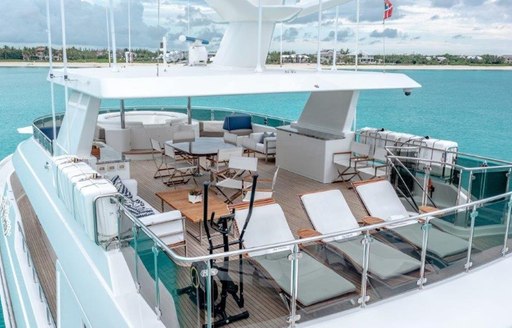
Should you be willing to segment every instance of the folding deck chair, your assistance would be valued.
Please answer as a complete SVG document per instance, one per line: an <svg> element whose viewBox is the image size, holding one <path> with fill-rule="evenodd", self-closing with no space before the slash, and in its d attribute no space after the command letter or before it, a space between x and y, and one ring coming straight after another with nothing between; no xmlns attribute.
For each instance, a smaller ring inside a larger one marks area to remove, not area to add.
<svg viewBox="0 0 512 328"><path fill-rule="evenodd" d="M354 188L362 201L369 215L382 221L391 223L387 228L395 234L399 236L417 248L421 249L422 245L423 232L421 228L421 224L416 222L412 223L398 224L393 225L393 220L401 219L418 213L409 213L400 200L389 180L378 180L353 183ZM464 256L468 248L468 241L440 230L434 227L429 230L429 237L427 247L428 254L435 257L443 262L450 262L458 259Z"/></svg>
<svg viewBox="0 0 512 328"><path fill-rule="evenodd" d="M250 174L258 172L257 171L258 158L242 157L233 156L229 157L228 168L224 173L217 175L217 180L215 187L225 198L227 203L232 204L237 197L243 196L248 192L252 185L252 182L246 181ZM225 193L226 189L235 191L235 193L229 196ZM223 181L219 179L223 177Z"/></svg>
<svg viewBox="0 0 512 328"><path fill-rule="evenodd" d="M347 182L357 176L361 180L363 179L360 174L360 169L363 167L368 167L367 162L369 161L370 149L370 144L365 144L354 141L352 141L350 147L350 151L344 152L338 152L333 154L333 163L336 167L338 172L338 177L334 180L338 181Z"/></svg>
<svg viewBox="0 0 512 328"><path fill-rule="evenodd" d="M304 208L312 224L317 232L321 234L326 234L354 229L360 227L339 189L306 194L300 197ZM404 282L407 282L418 278L421 263L417 260L388 245L375 239L370 246L369 274L373 277L378 279L389 286L394 286ZM335 253L340 254L347 259L360 271L362 270L364 261L363 256L363 247L362 243L363 235L359 232L345 236L341 236L332 240L324 240L326 246Z"/></svg>
<svg viewBox="0 0 512 328"><path fill-rule="evenodd" d="M299 260L298 278L299 284L297 298L298 303L305 307L336 298L351 295L357 288L349 281L338 274L306 253L305 252ZM244 247L249 248L295 240L289 227L282 209L277 203L253 208L251 218L245 230L244 239ZM281 248L251 253L250 258L253 263L275 282L281 292L290 295L291 270L290 272L291 263L288 257L292 249L291 245ZM235 221L239 229L243 228L249 209L243 209L235 212ZM354 293L354 297L358 296Z"/></svg>

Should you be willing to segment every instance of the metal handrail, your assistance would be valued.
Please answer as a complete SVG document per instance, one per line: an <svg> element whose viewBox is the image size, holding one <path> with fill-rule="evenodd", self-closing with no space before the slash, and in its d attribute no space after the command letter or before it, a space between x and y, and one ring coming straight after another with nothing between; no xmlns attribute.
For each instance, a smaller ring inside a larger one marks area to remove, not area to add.
<svg viewBox="0 0 512 328"><path fill-rule="evenodd" d="M467 153L465 152L461 152L457 150L447 149L448 150L437 149L433 147L425 146L421 145L421 146L417 145L407 146L392 146L391 145L383 147L389 149L422 149L433 150L441 152L448 154L452 154L470 157L476 159L512 165L512 162L500 159ZM362 137L376 140L380 140L392 142L396 142L396 140L384 138L379 138L372 136L366 135ZM355 133L361 137L361 130ZM418 141L417 139L413 139L410 141Z"/></svg>
<svg viewBox="0 0 512 328"><path fill-rule="evenodd" d="M192 114L195 108L197 110L209 111L214 113L217 112L240 113L262 118L280 121L284 124L290 124L293 120L277 116L259 113L254 112L246 110L226 107L197 106L192 106ZM179 105L167 105L163 106L155 105L145 105L141 106L133 106L125 107L125 111L135 111L156 110L160 111L171 110L181 110L185 111L187 108L183 106ZM107 112L109 113L119 111L119 108L102 108L99 112Z"/></svg>
<svg viewBox="0 0 512 328"><path fill-rule="evenodd" d="M435 164L440 164L455 168L461 169L465 171L485 171L490 170L507 169L512 168L512 162L508 165L495 166L475 167L470 168L462 166L458 164L454 164L446 162L443 162L435 160L413 157L394 155L389 155L388 157L389 159L410 160L418 161L423 162L427 162Z"/></svg>
<svg viewBox="0 0 512 328"><path fill-rule="evenodd" d="M279 248L287 246L291 246L320 241L324 239L329 239L342 236L346 236L352 234L365 232L381 228L395 226L404 223L423 220L428 223L437 216L453 212L470 207L474 207L497 200L509 197L512 197L512 191L506 193L460 205L427 213L395 220L357 228L339 232L332 233L290 241L243 249L209 255L189 257L179 255L173 251L166 245L148 228L136 217L122 207L124 212L129 219L137 225L141 229L168 254L175 260L188 263L199 261L206 261L214 259L227 257Z"/></svg>

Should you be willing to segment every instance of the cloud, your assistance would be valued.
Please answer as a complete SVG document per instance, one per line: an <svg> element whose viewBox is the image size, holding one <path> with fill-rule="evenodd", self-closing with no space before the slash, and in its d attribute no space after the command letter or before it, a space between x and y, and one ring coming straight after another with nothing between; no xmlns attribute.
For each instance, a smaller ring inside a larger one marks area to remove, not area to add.
<svg viewBox="0 0 512 328"><path fill-rule="evenodd" d="M389 38L397 38L398 36L398 31L397 29L393 29L387 28L383 31L380 31L374 30L371 32L369 36L375 38L380 38L384 37Z"/></svg>
<svg viewBox="0 0 512 328"><path fill-rule="evenodd" d="M482 5L487 1L485 0L463 0L463 2L465 5L472 6L478 6Z"/></svg>
<svg viewBox="0 0 512 328"><path fill-rule="evenodd" d="M459 34L458 34L453 36L452 35L452 39L467 39L470 37L466 36Z"/></svg>
<svg viewBox="0 0 512 328"><path fill-rule="evenodd" d="M299 34L299 32L297 28L291 27L292 28L287 28L283 33L283 41L290 42L292 42L296 40Z"/></svg>
<svg viewBox="0 0 512 328"><path fill-rule="evenodd" d="M440 16L438 15L434 15L429 19L432 20L439 20L440 18Z"/></svg>
<svg viewBox="0 0 512 328"><path fill-rule="evenodd" d="M8 0L2 6L0 13L0 41L25 44L34 43L47 43L46 22L46 7L45 0L24 0L18 1ZM65 0L67 45L75 45L97 47L107 47L106 15L105 7L96 4L78 0ZM143 22L143 15L144 9L141 1L131 0L131 27L133 43L140 47L149 47L156 48L161 37L166 31L149 26ZM128 9L127 2L121 2L115 8L116 41L119 48L128 47ZM58 0L51 0L50 4L52 25L52 38L54 44L60 45L62 39L60 17L60 5Z"/></svg>
<svg viewBox="0 0 512 328"><path fill-rule="evenodd" d="M433 7L450 8L455 6L459 4L460 2L460 0L432 0L432 5Z"/></svg>
<svg viewBox="0 0 512 328"><path fill-rule="evenodd" d="M344 29L338 30L337 37L337 41L347 41L351 35L352 36L354 34L352 30L348 28ZM334 40L335 35L335 31L331 31L327 34L329 35L322 40L324 41L330 41Z"/></svg>

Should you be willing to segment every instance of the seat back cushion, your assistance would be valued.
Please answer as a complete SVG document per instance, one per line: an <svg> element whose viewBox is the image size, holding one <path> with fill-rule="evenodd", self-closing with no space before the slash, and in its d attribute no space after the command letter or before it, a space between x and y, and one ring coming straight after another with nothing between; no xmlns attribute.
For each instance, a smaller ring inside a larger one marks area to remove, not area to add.
<svg viewBox="0 0 512 328"><path fill-rule="evenodd" d="M351 211L340 190L331 190L307 194L301 196L301 200L308 215L315 229L322 234L325 234L355 229L359 227L358 223ZM357 235L360 233L356 233L353 235Z"/></svg>
<svg viewBox="0 0 512 328"><path fill-rule="evenodd" d="M401 218L410 216L408 212L400 200L390 182L386 180L382 180L374 182L368 183L356 187L356 190L365 206L371 216L377 217L390 222L393 218Z"/></svg>
<svg viewBox="0 0 512 328"><path fill-rule="evenodd" d="M246 248L250 248L255 247L290 241L295 239L288 225L286 218L282 209L279 204L272 204L270 205L253 207L252 214L244 235L244 244ZM240 233L246 221L249 210L245 209L236 211L235 216L235 220ZM285 250L292 250L291 246L272 250L268 250L250 254L253 256Z"/></svg>

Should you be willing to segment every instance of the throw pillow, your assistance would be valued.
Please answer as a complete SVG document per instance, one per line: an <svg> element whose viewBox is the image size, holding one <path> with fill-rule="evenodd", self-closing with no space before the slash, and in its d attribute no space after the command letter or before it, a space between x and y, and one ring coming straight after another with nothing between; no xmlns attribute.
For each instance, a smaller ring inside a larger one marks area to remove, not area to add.
<svg viewBox="0 0 512 328"><path fill-rule="evenodd" d="M117 175L115 175L115 176L111 178L111 181L116 188L120 194L127 198L131 199L133 196L129 190L122 182L121 178Z"/></svg>

